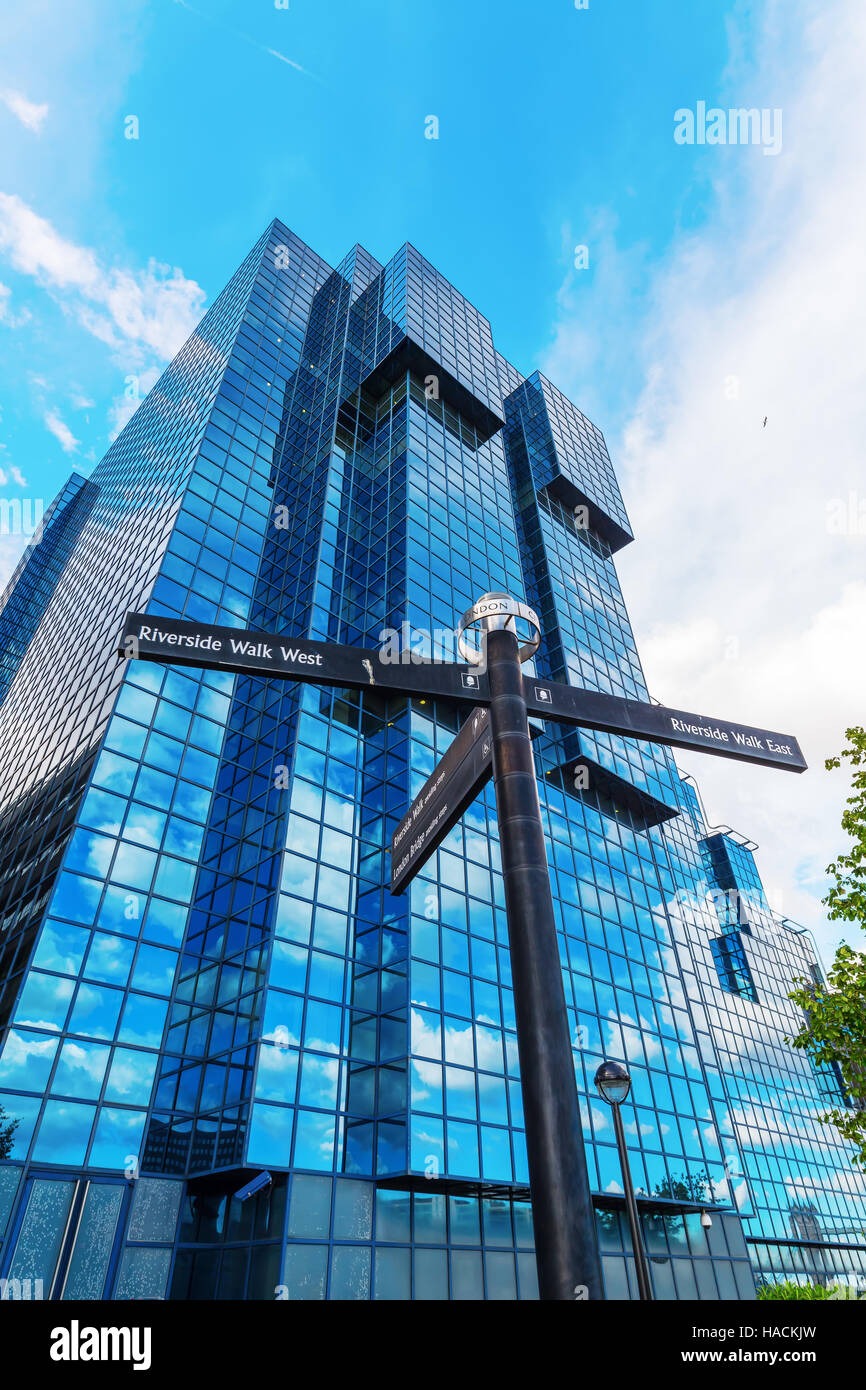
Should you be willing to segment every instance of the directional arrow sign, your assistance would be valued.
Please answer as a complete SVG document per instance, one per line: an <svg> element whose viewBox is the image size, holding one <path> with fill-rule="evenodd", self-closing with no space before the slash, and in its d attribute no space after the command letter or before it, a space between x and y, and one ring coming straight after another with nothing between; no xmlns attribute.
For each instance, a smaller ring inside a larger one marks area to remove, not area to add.
<svg viewBox="0 0 866 1390"><path fill-rule="evenodd" d="M791 736L601 693L524 676L525 698L528 712L559 722L624 736L800 772L807 767L797 740Z"/></svg>
<svg viewBox="0 0 866 1390"><path fill-rule="evenodd" d="M377 650L291 638L278 634L201 624L167 617L127 614L120 647L121 655L174 664L219 669L352 689L376 688L389 693L459 700L486 705L490 699L487 673L468 665L417 661L410 652L402 652L399 660L389 660ZM807 767L797 740L790 736L526 676L522 677L528 713L554 721L799 772Z"/></svg>
<svg viewBox="0 0 866 1390"><path fill-rule="evenodd" d="M410 652L401 653L400 660L387 660L377 650L299 639L278 634L201 624L172 618L128 613L119 650L122 656L195 667L204 667L345 688L362 689L378 688L385 692L477 702L489 699L486 675L467 665L416 661Z"/></svg>
<svg viewBox="0 0 866 1390"><path fill-rule="evenodd" d="M492 747L488 710L480 706L470 715L430 776L394 833L391 843L391 894L400 894L461 817L492 775Z"/></svg>

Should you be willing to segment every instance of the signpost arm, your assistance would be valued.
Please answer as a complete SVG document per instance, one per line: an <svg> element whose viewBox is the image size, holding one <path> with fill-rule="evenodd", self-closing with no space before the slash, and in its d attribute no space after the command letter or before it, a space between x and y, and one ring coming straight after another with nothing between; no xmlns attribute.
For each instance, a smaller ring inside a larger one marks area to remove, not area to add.
<svg viewBox="0 0 866 1390"><path fill-rule="evenodd" d="M604 1295L575 1079L571 1042L531 743L528 729L517 638L511 630L487 630L486 642L495 787L512 968L540 1299L545 1300L603 1299Z"/></svg>

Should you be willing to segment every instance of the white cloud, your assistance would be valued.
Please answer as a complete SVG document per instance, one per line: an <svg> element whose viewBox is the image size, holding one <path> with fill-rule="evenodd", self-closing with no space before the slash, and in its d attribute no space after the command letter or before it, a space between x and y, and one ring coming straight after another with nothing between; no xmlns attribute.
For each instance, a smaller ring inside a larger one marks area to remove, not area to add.
<svg viewBox="0 0 866 1390"><path fill-rule="evenodd" d="M19 468L15 465L12 465L7 468L0 468L0 486L5 487L10 482L22 488L27 486L27 481Z"/></svg>
<svg viewBox="0 0 866 1390"><path fill-rule="evenodd" d="M53 408L45 412L44 419L45 426L58 440L64 452L68 453L76 451L79 447L80 441L76 439L69 428L63 420L56 409Z"/></svg>
<svg viewBox="0 0 866 1390"><path fill-rule="evenodd" d="M151 260L143 271L104 267L95 252L63 238L54 227L15 195L0 193L0 247L16 270L29 275L52 293L89 333L140 362L150 354L165 360L173 356L194 328L202 313L206 293L195 281L187 279L180 270Z"/></svg>
<svg viewBox="0 0 866 1390"><path fill-rule="evenodd" d="M866 214L861 132L866 124L866 85L862 80L866 9L855 0L832 0L817 10L803 0L771 0L751 69L745 73L734 58L725 76L737 106L747 90L768 95L745 103L784 108L786 137L783 153L770 161L751 148L707 149L702 156L715 205L706 226L678 237L648 296L645 330L627 345L643 359L646 387L614 457L637 540L616 558L652 696L672 705L793 733L801 739L811 770L801 777L695 756L680 760L697 777L711 819L730 823L760 842L759 864L767 885L782 892L784 910L815 930L826 952L841 937L843 924L824 924L823 870L843 842L839 823L845 792L844 775L824 772L821 760L841 747L845 726L863 721L866 680L866 526L833 531L834 500L853 518L866 509L866 365L862 350L866 279L861 230ZM568 373L568 343L587 340L588 326L565 315L552 351L561 384L581 398L580 372Z"/></svg>
<svg viewBox="0 0 866 1390"><path fill-rule="evenodd" d="M30 101L20 93L11 89L0 90L0 100L21 123L35 133L39 133L43 123L49 111L49 106L45 104L37 104Z"/></svg>
<svg viewBox="0 0 866 1390"><path fill-rule="evenodd" d="M28 322L31 317L30 311L25 308L19 314L14 314L11 309L11 289L0 282L0 323L10 328L17 328Z"/></svg>

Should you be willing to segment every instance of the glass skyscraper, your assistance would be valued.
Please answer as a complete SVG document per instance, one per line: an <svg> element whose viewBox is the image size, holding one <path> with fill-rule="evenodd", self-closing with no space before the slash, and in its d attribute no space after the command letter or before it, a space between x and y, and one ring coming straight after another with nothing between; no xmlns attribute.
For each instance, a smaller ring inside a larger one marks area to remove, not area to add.
<svg viewBox="0 0 866 1390"><path fill-rule="evenodd" d="M0 1107L0 1272L6 1297L225 1299L531 1299L537 1296L508 945L492 788L487 788L402 897L388 893L390 834L468 712L454 706L118 659L118 640L128 609L371 647L393 632L419 656L452 658L455 620L482 592L505 591L539 611L545 634L534 669L549 678L643 700L649 699L613 561L632 533L602 433L538 371L526 378L496 351L488 321L409 244L384 266L357 245L335 270L275 220L87 480L73 474L15 572L0 606ZM751 1299L757 1277L866 1277L866 1183L819 1115L828 1103L847 1104L838 1076L785 1046L800 1021L786 994L797 977L821 978L810 936L769 910L747 839L707 824L697 790L663 747L540 724L535 750L607 1297L636 1296L611 1115L591 1085L603 1057L627 1060L634 1082L624 1118L657 1298ZM262 1171L272 1179L246 1202L235 1194Z"/></svg>

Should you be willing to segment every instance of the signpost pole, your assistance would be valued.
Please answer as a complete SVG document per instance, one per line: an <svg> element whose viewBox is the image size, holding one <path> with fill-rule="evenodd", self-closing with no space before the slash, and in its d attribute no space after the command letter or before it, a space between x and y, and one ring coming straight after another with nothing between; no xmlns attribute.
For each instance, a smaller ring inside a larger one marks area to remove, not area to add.
<svg viewBox="0 0 866 1390"><path fill-rule="evenodd" d="M603 1299L604 1295L577 1094L570 1035L531 742L529 737L518 642L513 631L488 627L485 636L489 685L494 777L512 969L540 1299L545 1300Z"/></svg>

